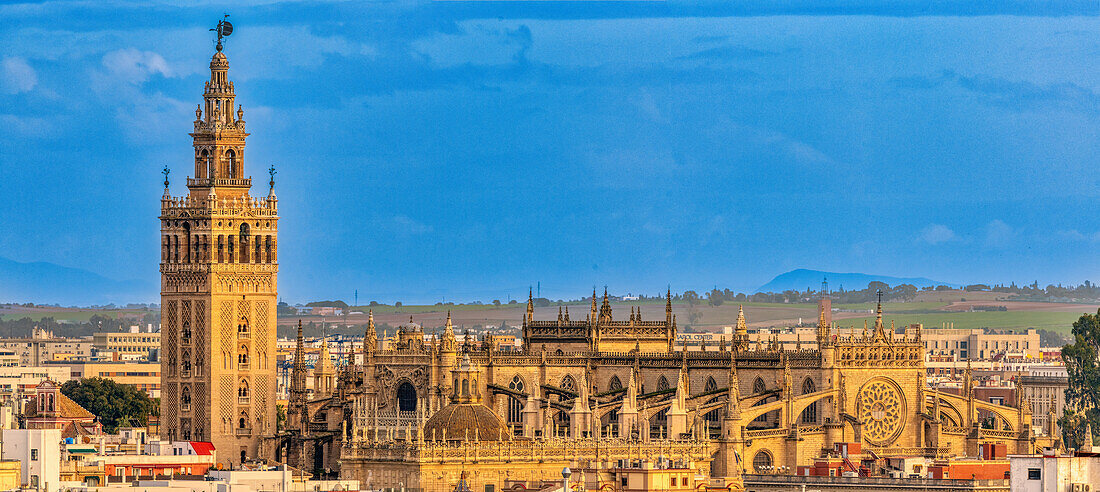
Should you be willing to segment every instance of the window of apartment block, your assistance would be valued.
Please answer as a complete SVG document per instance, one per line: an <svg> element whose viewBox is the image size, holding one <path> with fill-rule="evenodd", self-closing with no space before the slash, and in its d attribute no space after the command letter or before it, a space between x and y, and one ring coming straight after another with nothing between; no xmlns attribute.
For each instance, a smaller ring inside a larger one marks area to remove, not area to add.
<svg viewBox="0 0 1100 492"><path fill-rule="evenodd" d="M1041 470L1038 468L1028 468L1028 480L1041 480Z"/></svg>

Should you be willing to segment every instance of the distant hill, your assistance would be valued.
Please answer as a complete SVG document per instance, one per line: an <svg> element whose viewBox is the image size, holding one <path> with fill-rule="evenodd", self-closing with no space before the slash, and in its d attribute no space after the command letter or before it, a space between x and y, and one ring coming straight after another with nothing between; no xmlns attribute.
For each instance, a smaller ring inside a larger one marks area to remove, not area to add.
<svg viewBox="0 0 1100 492"><path fill-rule="evenodd" d="M771 281L757 289L757 292L783 292L788 290L803 291L809 288L815 290L819 290L823 279L827 279L830 290L836 290L842 287L847 290L864 290L870 282L876 281L885 283L891 286L903 284L911 284L918 287L945 285L957 288L958 284L937 281L926 278L908 278L866 274L862 273L846 273L828 272L805 269L797 269L774 277Z"/></svg>
<svg viewBox="0 0 1100 492"><path fill-rule="evenodd" d="M103 305L111 303L122 305L129 303L156 302L159 295L159 288L155 283L135 280L114 280L83 269L66 267L46 262L23 263L0 257L0 302L32 302L37 304L84 305Z"/></svg>

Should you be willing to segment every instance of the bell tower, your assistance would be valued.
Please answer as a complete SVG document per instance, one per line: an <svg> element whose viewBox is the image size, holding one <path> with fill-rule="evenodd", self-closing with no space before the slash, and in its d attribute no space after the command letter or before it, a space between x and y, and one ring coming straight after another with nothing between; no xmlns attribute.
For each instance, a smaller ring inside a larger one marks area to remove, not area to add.
<svg viewBox="0 0 1100 492"><path fill-rule="evenodd" d="M266 197L252 197L251 180L244 174L245 124L242 107L235 105L234 85L228 78L229 65L221 40L232 32L232 26L224 19L217 26L218 44L210 63L210 74L193 124L194 176L187 179L188 194L176 198L170 194L167 168L161 206L161 237L162 376L161 421L163 439L209 441L215 445L221 462L238 463L266 455L260 446L263 437L275 435L277 256L277 199L274 193L274 167L270 171L269 192Z"/></svg>

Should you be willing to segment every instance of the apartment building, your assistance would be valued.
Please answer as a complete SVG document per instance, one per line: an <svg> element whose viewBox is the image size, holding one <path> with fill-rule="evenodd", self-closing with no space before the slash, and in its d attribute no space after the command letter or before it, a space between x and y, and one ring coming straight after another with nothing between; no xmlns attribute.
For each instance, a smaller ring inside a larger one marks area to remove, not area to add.
<svg viewBox="0 0 1100 492"><path fill-rule="evenodd" d="M1017 354L1024 357L1039 359L1041 355L1039 336L1036 329L1029 329L1024 332L1011 332L996 330L972 329L924 329L921 335L928 354L934 356L956 356L960 359L982 360L994 358L997 354Z"/></svg>
<svg viewBox="0 0 1100 492"><path fill-rule="evenodd" d="M97 351L106 352L114 352L125 355L138 355L144 358L148 359L151 352L160 348L160 332L140 332L135 325L127 332L97 333L93 334L93 346Z"/></svg>
<svg viewBox="0 0 1100 492"><path fill-rule="evenodd" d="M161 367L159 362L135 361L67 361L65 362L56 362L49 364L68 369L68 378L75 379L98 377L112 380L117 383L129 385L144 392L152 398L159 398L161 389L160 381L161 377Z"/></svg>

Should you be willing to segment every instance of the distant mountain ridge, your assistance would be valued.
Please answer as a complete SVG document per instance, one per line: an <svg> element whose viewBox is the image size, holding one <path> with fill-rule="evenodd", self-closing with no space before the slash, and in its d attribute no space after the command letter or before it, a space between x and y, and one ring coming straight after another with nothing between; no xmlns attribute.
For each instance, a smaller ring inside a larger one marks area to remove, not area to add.
<svg viewBox="0 0 1100 492"><path fill-rule="evenodd" d="M820 289L823 279L827 279L830 290L838 290L842 287L846 290L864 290L870 282L878 281L893 286L904 284L909 284L920 287L944 285L957 288L962 286L953 283L937 281L922 277L898 277L858 273L847 273L829 272L805 269L797 269L776 276L766 284L758 288L756 292L783 292L789 290L804 291L808 288L816 291Z"/></svg>
<svg viewBox="0 0 1100 492"><path fill-rule="evenodd" d="M0 257L0 302L32 302L38 304L59 304L63 306L78 305L95 305L158 302L159 288L153 281L111 279L83 269L66 267L46 262L23 263Z"/></svg>

